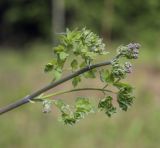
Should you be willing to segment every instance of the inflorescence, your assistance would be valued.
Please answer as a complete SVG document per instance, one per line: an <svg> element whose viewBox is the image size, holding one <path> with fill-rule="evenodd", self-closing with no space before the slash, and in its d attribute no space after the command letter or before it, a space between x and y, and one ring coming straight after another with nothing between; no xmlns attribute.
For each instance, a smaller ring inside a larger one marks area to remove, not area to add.
<svg viewBox="0 0 160 148"><path fill-rule="evenodd" d="M131 43L125 46L120 46L118 49L118 53L124 56L129 59L137 59L139 54L139 48L142 46L138 43Z"/></svg>
<svg viewBox="0 0 160 148"><path fill-rule="evenodd" d="M130 44L118 47L117 52L116 58L111 61L111 68L109 69L104 67L97 70L93 69L81 75L74 77L72 81L73 87L77 87L81 81L82 77L87 78L91 78L93 79L97 77L96 72L98 71L100 75L100 81L106 85L102 88L97 88L104 94L102 98L100 98L97 108L98 110L103 111L110 117L114 113L116 113L117 107L114 102L115 96L116 95L116 100L118 105L121 110L126 111L132 105L134 97L133 93L133 89L130 85L123 82L122 81L127 75L132 72L132 65L129 61L121 62L122 57L128 60L137 59L139 55L139 49L141 45L138 43L130 43ZM53 71L55 78L55 80L60 78L63 71L63 66L71 54L74 57L73 60L69 60L71 68L73 73L78 70L87 66L90 66L96 57L102 55L106 55L105 45L99 37L91 31L84 28L85 29L79 30L75 30L73 31L67 30L66 34L61 36L60 40L60 44L54 48L54 52L55 56L51 62L47 64L45 68L45 72L49 72ZM62 100L53 100L49 98L46 101L46 95L43 104L43 112L47 113L51 111L51 102L56 105L59 109L61 113L61 119L65 124L69 124L71 125L77 122L87 114L96 110L90 102L89 98L80 97L75 101L75 105L71 107L63 102ZM104 90L109 86L117 88L117 92L113 92L110 90ZM116 94L114 96L107 93L105 91ZM50 97L53 95L49 95Z"/></svg>

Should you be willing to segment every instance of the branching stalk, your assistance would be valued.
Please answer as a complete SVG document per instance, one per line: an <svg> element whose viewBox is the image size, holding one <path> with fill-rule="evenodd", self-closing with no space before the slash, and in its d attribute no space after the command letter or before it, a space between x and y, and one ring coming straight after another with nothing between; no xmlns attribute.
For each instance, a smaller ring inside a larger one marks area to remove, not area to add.
<svg viewBox="0 0 160 148"><path fill-rule="evenodd" d="M109 61L107 61L95 64L88 66L85 67L65 77L61 79L54 82L52 82L46 86L41 89L40 89L33 93L15 102L4 107L0 108L0 115L1 115L9 111L19 107L27 103L28 103L33 100L40 95L45 92L63 83L73 78L82 74L91 70L102 66L111 65L112 61L120 57L120 55L117 55L113 60Z"/></svg>

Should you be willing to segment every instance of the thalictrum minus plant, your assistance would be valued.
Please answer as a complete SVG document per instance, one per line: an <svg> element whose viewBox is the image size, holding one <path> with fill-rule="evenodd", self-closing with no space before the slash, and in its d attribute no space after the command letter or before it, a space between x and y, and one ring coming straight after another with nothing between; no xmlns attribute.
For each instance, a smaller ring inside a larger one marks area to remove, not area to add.
<svg viewBox="0 0 160 148"><path fill-rule="evenodd" d="M6 112L18 107L29 102L42 102L42 113L48 113L52 111L52 106L55 105L59 110L61 114L60 119L64 124L72 125L76 123L90 113L93 113L97 111L102 111L110 118L115 112L116 114L118 106L123 111L127 111L134 101L133 88L132 86L123 82L123 81L132 71L132 65L129 61L133 59L137 59L138 57L140 45L139 43L130 43L127 45L122 45L117 48L117 52L114 58L108 61L105 61L95 64L95 60L99 57L102 56L107 58L109 53L103 41L99 36L85 28L80 30L76 29L71 32L68 28L64 34L60 34L59 39L59 44L53 48L54 57L51 61L47 63L43 71L47 73L49 72L53 73L52 82L46 86L39 90L25 97L18 101L0 109L0 114L6 113ZM77 91L92 91L94 92L99 91L103 93L103 97L97 99L99 100L97 105L93 104L89 96L85 98L83 95L79 96L75 99L75 104L73 105L66 104L63 99L54 99L55 96L58 96ZM45 92L68 80L72 80L73 89L60 91L45 95ZM104 87L92 87L78 88L79 84L86 79L99 79ZM64 71L64 66L67 61L71 70L70 74L62 78ZM122 62L121 58L125 59L125 62ZM115 88L113 92L113 87ZM117 106L115 102L119 105Z"/></svg>

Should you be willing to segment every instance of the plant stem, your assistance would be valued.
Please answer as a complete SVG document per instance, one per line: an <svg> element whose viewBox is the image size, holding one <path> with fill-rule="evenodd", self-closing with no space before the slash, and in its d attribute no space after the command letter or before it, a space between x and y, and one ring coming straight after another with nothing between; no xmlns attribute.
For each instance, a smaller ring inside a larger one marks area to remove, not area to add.
<svg viewBox="0 0 160 148"><path fill-rule="evenodd" d="M102 88L104 89L109 85L107 84Z"/></svg>
<svg viewBox="0 0 160 148"><path fill-rule="evenodd" d="M43 99L50 98L51 97L60 95L73 92L80 91L85 91L89 90L98 91L105 92L103 91L107 92L114 93L117 93L110 90L103 89L97 88L76 88L78 89L73 89L69 90L61 91L51 94L44 96L43 96L37 99ZM36 100L35 98L34 100Z"/></svg>
<svg viewBox="0 0 160 148"><path fill-rule="evenodd" d="M0 108L0 115L1 115L16 108L21 106L25 104L31 102L29 101L34 100L34 98L47 91L65 82L69 80L86 72L91 70L102 66L111 65L112 61L120 57L120 55L117 55L113 60L109 61L107 61L95 64L88 66L85 67L65 77L61 79L54 82L52 82L46 86L40 89L25 97L19 100L4 107Z"/></svg>

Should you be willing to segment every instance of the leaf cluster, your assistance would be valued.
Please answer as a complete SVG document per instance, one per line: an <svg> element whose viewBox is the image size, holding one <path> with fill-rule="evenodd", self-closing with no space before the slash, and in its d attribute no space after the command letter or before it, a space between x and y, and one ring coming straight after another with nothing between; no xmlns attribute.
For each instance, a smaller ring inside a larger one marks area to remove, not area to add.
<svg viewBox="0 0 160 148"><path fill-rule="evenodd" d="M113 98L110 96L105 96L105 98L100 100L98 106L98 107L101 111L105 111L105 115L106 113L110 118L113 113L116 113L116 107L113 106L112 102Z"/></svg>
<svg viewBox="0 0 160 148"><path fill-rule="evenodd" d="M128 107L132 105L133 101L134 97L135 98L132 93L133 93L133 89L130 85L122 83L118 83L114 85L119 89L119 91L117 95L117 101L119 105L119 106L122 110L127 111Z"/></svg>
<svg viewBox="0 0 160 148"><path fill-rule="evenodd" d="M79 121L79 120L84 118L84 116L90 113L94 112L94 107L90 102L88 98L80 97L78 97L75 102L75 103L74 107L70 107L70 106L64 103L64 101L60 100L58 100L54 101L54 103L59 109L61 113L61 117L60 120L66 124L72 125Z"/></svg>
<svg viewBox="0 0 160 148"><path fill-rule="evenodd" d="M88 30L85 28L81 29L83 30L74 29L76 30L71 31L68 29L67 29L65 34L61 35L60 36L60 42L58 46L53 48L54 56L53 60L47 64L46 65L44 69L45 72L49 72L53 71L54 77L55 80L60 79L62 74L64 65L67 60L68 59L69 59L68 62L70 62L70 65L73 73L76 70L85 66L90 66L94 60L95 59L96 59L98 55L106 55L107 53L105 49L105 45L100 37L95 34L89 30ZM84 77L87 78L95 78L95 70L92 70L84 74ZM81 80L80 76L73 79L73 86L77 86L77 85ZM75 59L70 60L72 56Z"/></svg>
<svg viewBox="0 0 160 148"><path fill-rule="evenodd" d="M82 97L78 97L75 102L75 105L73 106L66 104L61 100L53 100L54 104L57 106L61 113L60 120L65 124L73 125L83 118L88 114L95 111L96 108L97 108L101 111L105 112L106 115L110 117L116 112L118 107L123 111L127 111L129 107L133 104L134 97L133 92L133 87L128 84L121 82L126 78L128 74L132 72L132 66L129 60L138 58L139 49L141 44L135 43L130 43L130 44L123 46L118 47L117 54L114 59L109 63L111 63L109 68L104 67L102 68L89 70L82 75L79 75L73 78L72 81L73 87L76 87L82 80L82 76L85 78L90 78L95 79L97 70L99 73L99 79L105 87L94 89L95 90L100 90L104 95L95 108L91 103L88 98ZM70 55L74 57L72 60L68 60L73 74L77 70L86 66L90 67L94 60L96 58L101 55L106 55L105 46L101 39L95 34L89 30L84 28L81 30L74 29L76 30L71 31L67 29L65 34L60 36L60 44L54 48L54 54L55 56L52 61L45 66L45 72L53 71L55 78L55 80L60 78L62 74L64 65L67 60L70 56ZM51 111L51 102L44 100L43 103L43 112L47 113ZM126 59L125 64L121 60L122 57ZM112 90L114 87L116 90L114 93ZM115 106L116 101L118 106ZM111 89L105 89L109 87ZM115 99L115 101L112 100Z"/></svg>

